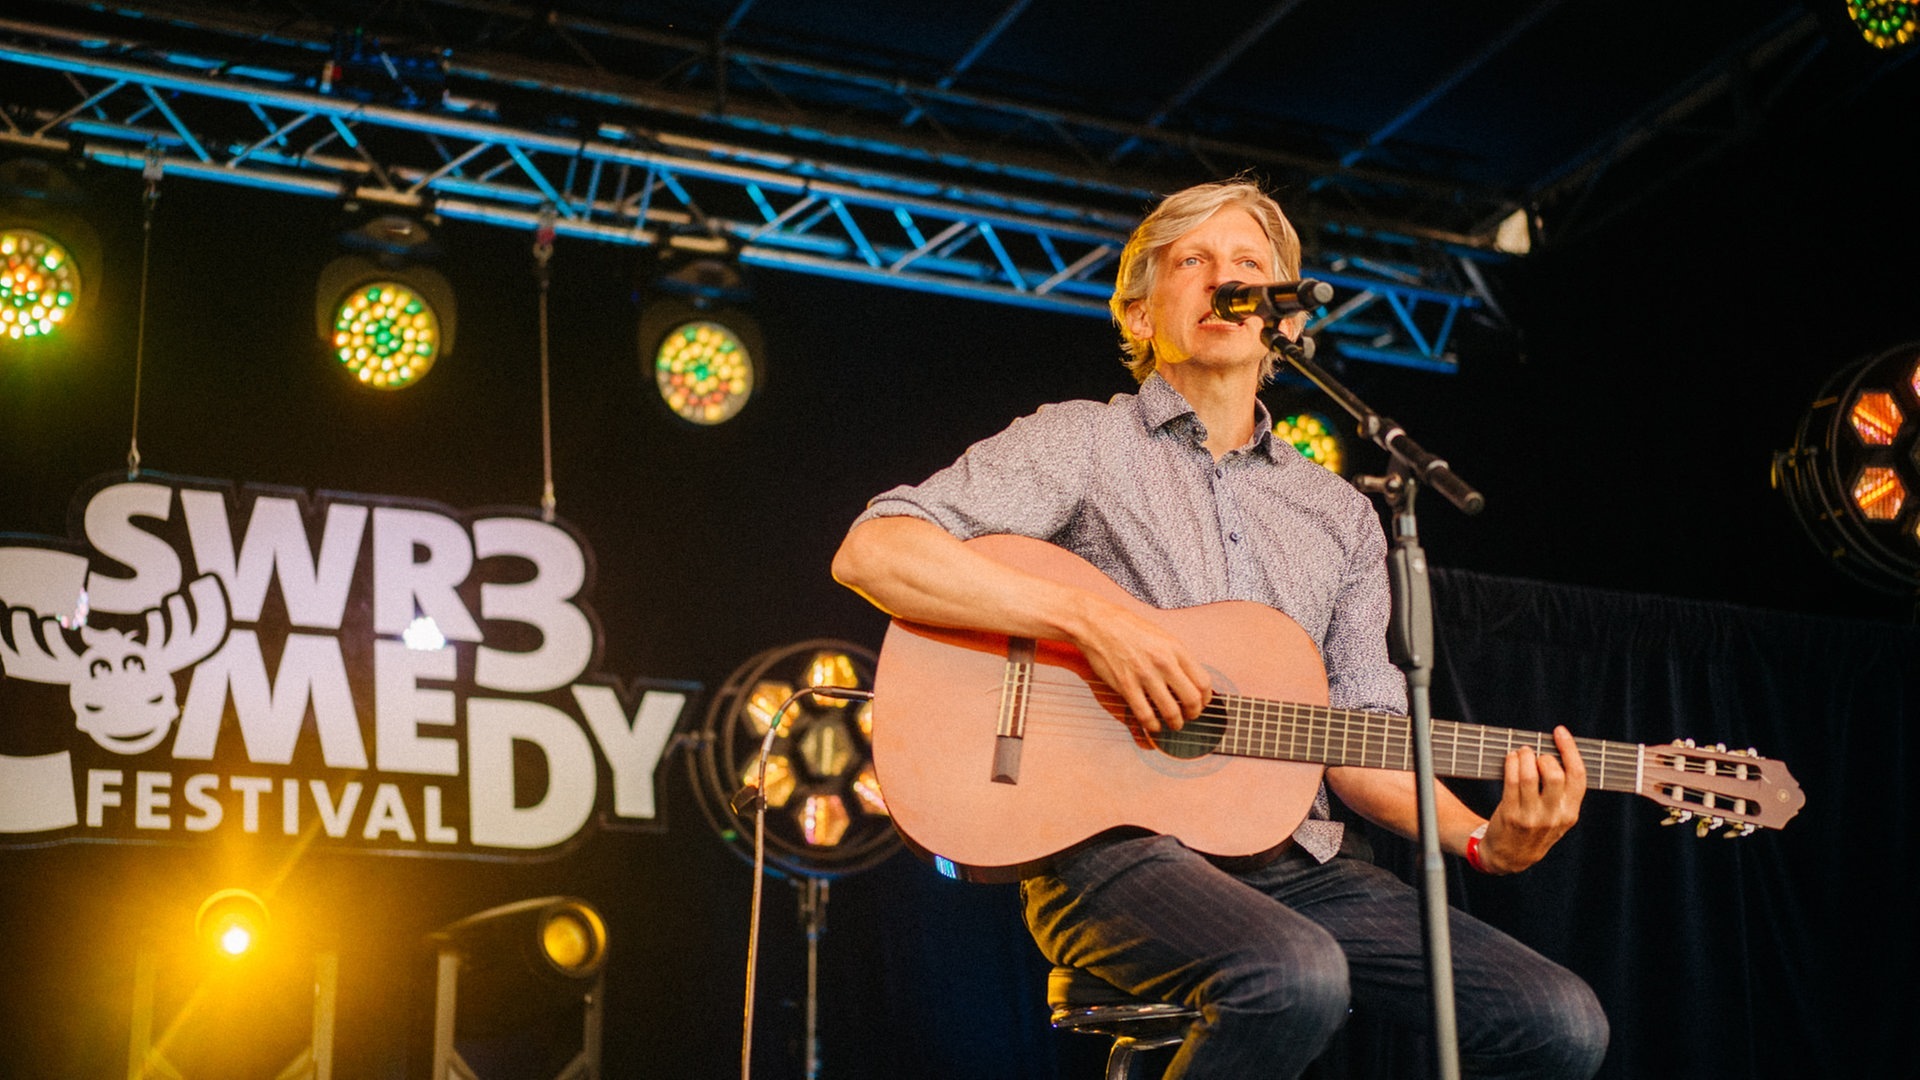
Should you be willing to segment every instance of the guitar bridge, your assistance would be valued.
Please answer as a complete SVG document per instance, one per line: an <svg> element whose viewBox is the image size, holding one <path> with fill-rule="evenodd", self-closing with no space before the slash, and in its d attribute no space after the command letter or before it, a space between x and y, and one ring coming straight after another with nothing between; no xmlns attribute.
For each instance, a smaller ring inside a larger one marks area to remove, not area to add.
<svg viewBox="0 0 1920 1080"><path fill-rule="evenodd" d="M1004 671L1000 710L997 723L993 763L990 779L993 783L1016 784L1018 780L1028 705L1031 692L1036 643L1032 638L1009 638L1008 656Z"/></svg>

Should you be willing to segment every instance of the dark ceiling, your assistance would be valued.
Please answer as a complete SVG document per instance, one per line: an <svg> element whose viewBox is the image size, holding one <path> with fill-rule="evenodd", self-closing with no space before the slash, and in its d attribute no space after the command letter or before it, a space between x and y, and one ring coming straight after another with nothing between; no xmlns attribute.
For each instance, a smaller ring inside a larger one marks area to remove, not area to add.
<svg viewBox="0 0 1920 1080"><path fill-rule="evenodd" d="M616 122L672 134L699 135L947 183L996 187L1133 213L1143 197L1200 178L1256 168L1287 193L1297 213L1486 245L1496 224L1518 206L1538 210L1550 232L1580 230L1644 196L1654 179L1699 163L1791 117L1843 112L1904 59L1870 50L1845 21L1839 0L1714 0L1676 5L1645 0L1500 0L1471 4L1223 0L1183 12L1150 0L1085 5L1029 0L960 0L934 5L875 0L676 0L670 3L564 2L538 5L492 0L272 0L106 4L68 0L17 0L0 26L21 47L75 44L46 29L84 34L95 56L145 57L242 82L263 69L284 85L320 87L327 58L347 60L334 91L430 110L458 105L535 129L573 133Z"/></svg>

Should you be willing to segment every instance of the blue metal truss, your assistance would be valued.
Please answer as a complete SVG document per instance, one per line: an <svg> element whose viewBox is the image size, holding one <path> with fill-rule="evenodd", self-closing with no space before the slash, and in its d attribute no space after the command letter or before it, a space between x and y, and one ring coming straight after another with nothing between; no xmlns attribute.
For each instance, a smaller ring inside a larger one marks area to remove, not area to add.
<svg viewBox="0 0 1920 1080"><path fill-rule="evenodd" d="M480 104L445 98L428 107L403 107L324 92L299 72L206 60L57 29L0 21L13 40L1 42L0 143L52 152L78 152L109 165L324 198L346 198L529 231L549 223L558 235L613 243L723 252L746 264L1105 318L1116 259L1134 220L1111 210L647 127L603 123L594 131L556 134L501 120ZM1334 305L1316 314L1309 328L1350 358L1441 371L1456 368L1450 337L1460 313L1484 305L1480 294L1459 282L1455 260L1494 256L1406 241L1404 259L1377 254L1393 232L1328 222L1306 273L1339 289ZM1340 240L1363 235L1368 255L1352 254Z"/></svg>

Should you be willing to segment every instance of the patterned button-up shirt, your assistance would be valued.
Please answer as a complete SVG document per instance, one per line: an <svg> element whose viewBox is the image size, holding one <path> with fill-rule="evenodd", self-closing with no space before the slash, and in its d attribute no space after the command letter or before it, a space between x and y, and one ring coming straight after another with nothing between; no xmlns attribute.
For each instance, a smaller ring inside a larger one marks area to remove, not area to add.
<svg viewBox="0 0 1920 1080"><path fill-rule="evenodd" d="M1331 705L1405 713L1405 677L1388 659L1384 630L1390 610L1383 531L1371 503L1351 486L1271 436L1271 416L1258 401L1254 438L1216 461L1205 445L1207 433L1191 407L1171 385L1155 374L1134 394L1118 394L1107 403L1072 401L1043 407L968 449L960 459L918 485L897 487L874 498L861 518L906 515L930 521L963 540L986 534L1016 534L1050 541L1085 558L1139 599L1160 608L1178 608L1225 600L1248 600L1274 607L1302 626L1319 648L1327 670ZM1297 838L1313 853L1326 858L1328 829L1309 829ZM1324 817L1323 800L1316 800L1316 817Z"/></svg>

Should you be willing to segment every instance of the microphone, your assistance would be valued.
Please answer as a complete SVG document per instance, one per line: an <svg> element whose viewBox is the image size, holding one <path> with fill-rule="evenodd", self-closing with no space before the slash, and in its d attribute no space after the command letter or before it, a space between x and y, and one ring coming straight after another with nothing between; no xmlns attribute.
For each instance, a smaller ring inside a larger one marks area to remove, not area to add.
<svg viewBox="0 0 1920 1080"><path fill-rule="evenodd" d="M1243 323L1247 317L1257 316L1270 320L1321 306L1332 299L1334 289L1325 282L1312 279L1303 279L1296 282L1261 284L1225 283L1215 290L1212 300L1212 312L1220 318L1235 323Z"/></svg>

